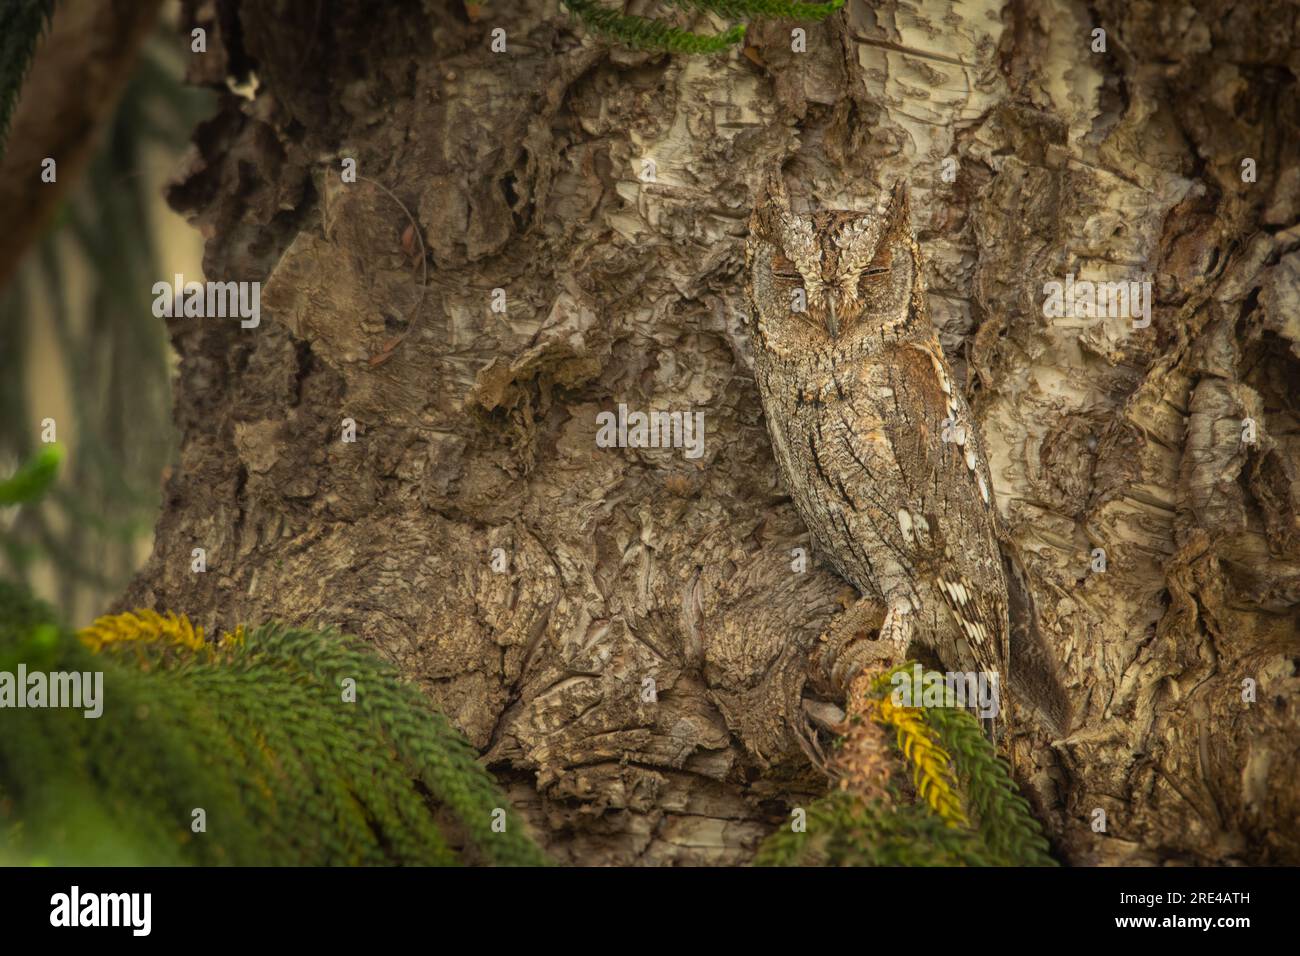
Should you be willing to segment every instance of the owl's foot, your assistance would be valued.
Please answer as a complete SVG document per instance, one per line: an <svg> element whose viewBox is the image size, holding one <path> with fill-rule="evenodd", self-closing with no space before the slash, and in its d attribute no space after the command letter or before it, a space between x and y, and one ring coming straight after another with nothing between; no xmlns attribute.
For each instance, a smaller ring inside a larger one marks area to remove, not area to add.
<svg viewBox="0 0 1300 956"><path fill-rule="evenodd" d="M820 671L837 692L842 692L858 674L867 669L894 662L892 654L876 637L885 617L884 610L878 601L865 597L859 598L833 619L829 627L819 638Z"/></svg>

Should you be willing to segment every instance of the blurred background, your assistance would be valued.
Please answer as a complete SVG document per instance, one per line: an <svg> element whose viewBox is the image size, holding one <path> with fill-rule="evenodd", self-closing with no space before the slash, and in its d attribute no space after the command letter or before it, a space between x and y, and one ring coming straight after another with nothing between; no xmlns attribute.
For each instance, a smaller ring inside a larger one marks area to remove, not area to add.
<svg viewBox="0 0 1300 956"><path fill-rule="evenodd" d="M42 449L42 421L53 418L64 458L55 484L38 502L0 510L0 578L21 581L59 608L68 624L81 627L103 611L149 554L164 475L176 449L171 414L171 381L176 368L164 321L153 316L151 285L176 273L199 275L203 242L197 232L167 206L161 191L184 156L194 124L213 112L212 93L183 85L189 38L178 30L179 2L164 3L132 63L120 98L95 131L90 158L35 241L28 242L0 288L0 478L10 475ZM16 225L4 213L0 223L10 233Z"/></svg>

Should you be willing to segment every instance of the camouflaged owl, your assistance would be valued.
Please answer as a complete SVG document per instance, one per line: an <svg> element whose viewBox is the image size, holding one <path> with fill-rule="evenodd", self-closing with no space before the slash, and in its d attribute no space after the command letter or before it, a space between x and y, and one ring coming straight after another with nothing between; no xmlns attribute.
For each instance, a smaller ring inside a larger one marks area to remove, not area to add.
<svg viewBox="0 0 1300 956"><path fill-rule="evenodd" d="M929 318L921 252L912 230L906 184L896 185L883 215L847 211L793 213L783 181L776 174L752 214L746 253L746 289L752 310L756 378L781 478L824 555L863 595L882 602L887 612L880 637L893 642L901 659L912 638L931 648L948 670L982 671L1004 689L1009 652L1006 584L998 546L988 464L966 402L951 373Z"/></svg>

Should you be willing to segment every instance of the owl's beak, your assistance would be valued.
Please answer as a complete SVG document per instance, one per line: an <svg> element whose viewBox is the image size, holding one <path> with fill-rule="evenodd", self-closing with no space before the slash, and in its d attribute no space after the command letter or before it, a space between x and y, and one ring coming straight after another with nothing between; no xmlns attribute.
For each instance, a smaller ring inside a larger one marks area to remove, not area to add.
<svg viewBox="0 0 1300 956"><path fill-rule="evenodd" d="M835 310L835 297L832 295L826 297L827 307L827 318L826 323L830 336L834 339L838 337L839 329L838 322Z"/></svg>

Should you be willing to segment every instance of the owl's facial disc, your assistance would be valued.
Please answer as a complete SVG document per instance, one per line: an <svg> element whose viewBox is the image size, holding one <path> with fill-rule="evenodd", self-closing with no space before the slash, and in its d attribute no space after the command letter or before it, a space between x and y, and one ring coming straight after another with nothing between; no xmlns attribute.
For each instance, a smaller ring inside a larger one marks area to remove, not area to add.
<svg viewBox="0 0 1300 956"><path fill-rule="evenodd" d="M767 206L754 215L750 228L757 245L750 278L758 303L758 326L764 346L773 352L788 356L819 352L829 345L855 339L872 330L892 328L909 319L914 271L906 190L895 190L885 209L868 214L844 210L823 211L805 215L793 212L785 202Z"/></svg>

